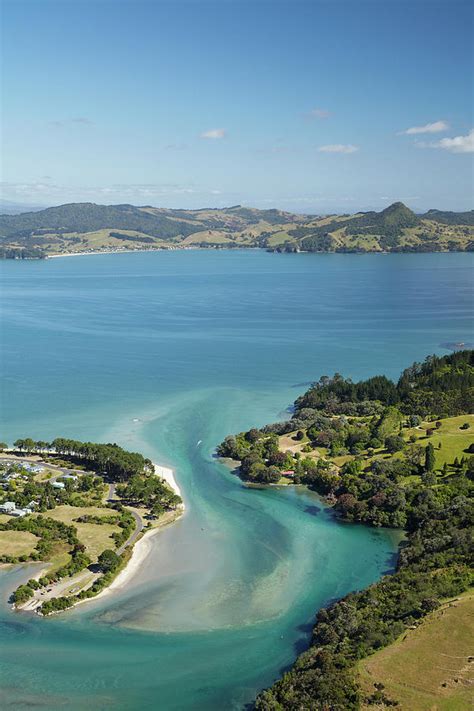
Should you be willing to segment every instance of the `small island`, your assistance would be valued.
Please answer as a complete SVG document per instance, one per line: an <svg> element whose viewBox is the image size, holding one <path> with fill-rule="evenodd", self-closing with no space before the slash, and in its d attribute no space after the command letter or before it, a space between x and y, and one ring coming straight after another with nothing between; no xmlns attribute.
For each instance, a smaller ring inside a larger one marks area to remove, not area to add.
<svg viewBox="0 0 474 711"><path fill-rule="evenodd" d="M474 509L474 350L463 350L441 358L433 356L404 370L397 384L381 375L357 383L338 375L321 378L296 400L290 420L225 438L217 453L239 465L235 472L251 486L304 484L319 494L342 521L401 529L406 533L401 545L396 570L365 590L353 593L317 613L311 647L298 658L292 669L257 698L256 708L261 711L281 709L349 710L392 707L419 708L420 690L416 684L419 657L424 659L427 704L442 695L460 704L455 708L468 708L471 680L469 641L474 633L473 547ZM450 659L449 674L435 656L439 653Z"/></svg>
<svg viewBox="0 0 474 711"><path fill-rule="evenodd" d="M59 612L107 591L134 571L141 560L139 549L145 538L180 516L184 507L172 470L156 465L138 453L127 451L115 444L101 444L58 438L49 443L26 438L17 440L9 450L7 443L0 443L0 564L13 564L40 561L45 564L37 575L18 587L12 594L11 600L16 610L33 610L42 615Z"/></svg>

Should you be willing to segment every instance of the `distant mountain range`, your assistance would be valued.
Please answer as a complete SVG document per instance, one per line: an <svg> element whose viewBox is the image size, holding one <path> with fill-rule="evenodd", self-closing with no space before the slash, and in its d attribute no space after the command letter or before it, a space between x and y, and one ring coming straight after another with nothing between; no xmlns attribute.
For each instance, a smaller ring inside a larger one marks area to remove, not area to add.
<svg viewBox="0 0 474 711"><path fill-rule="evenodd" d="M44 206L40 206L32 204L19 203L12 201L4 199L0 199L0 214L6 214L10 215L15 214L20 214L29 211L38 211L44 209Z"/></svg>
<svg viewBox="0 0 474 711"><path fill-rule="evenodd" d="M474 211L458 213L433 210L418 216L401 202L397 202L380 212L361 212L351 215L331 215L327 216L299 215L274 209L262 210L237 206L220 209L183 210L127 205L99 205L92 203L73 203L25 213L0 215L0 256L15 258L39 258L55 254L126 250L192 248L263 248L271 251L350 252L391 252L474 251Z"/></svg>

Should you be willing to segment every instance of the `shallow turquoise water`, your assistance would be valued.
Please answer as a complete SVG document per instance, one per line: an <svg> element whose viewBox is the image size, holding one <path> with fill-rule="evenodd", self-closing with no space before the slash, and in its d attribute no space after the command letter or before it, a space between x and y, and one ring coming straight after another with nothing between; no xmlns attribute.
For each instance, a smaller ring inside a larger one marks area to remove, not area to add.
<svg viewBox="0 0 474 711"><path fill-rule="evenodd" d="M0 575L2 602L0 613L1 706L18 708L117 709L239 709L251 700L258 689L269 684L308 642L315 609L332 599L372 582L393 564L394 542L390 533L339 524L314 496L302 490L249 491L212 456L215 445L227 433L278 419L310 380L337 370L357 378L382 371L396 378L403 367L433 352L444 353L441 342L472 341L472 255L272 255L264 253L195 251L94 256L24 263L1 262L2 292L2 439L30 436L47 439L60 435L119 443L174 466L187 503L186 517L156 536L140 577L126 590L49 621L8 611L7 594L27 572L16 570Z"/></svg>

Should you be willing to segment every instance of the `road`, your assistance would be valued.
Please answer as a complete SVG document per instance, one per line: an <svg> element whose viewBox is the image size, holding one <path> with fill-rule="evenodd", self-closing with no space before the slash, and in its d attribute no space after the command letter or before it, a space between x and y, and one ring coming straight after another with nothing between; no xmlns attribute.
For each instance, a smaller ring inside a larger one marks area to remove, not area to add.
<svg viewBox="0 0 474 711"><path fill-rule="evenodd" d="M124 551L124 550L135 543L137 539L144 527L143 520L139 514L134 511L130 511L135 520L136 526L134 531L124 544L117 549L116 554L121 555Z"/></svg>
<svg viewBox="0 0 474 711"><path fill-rule="evenodd" d="M116 484L114 483L109 483L108 487L108 491L106 499L108 503L109 502L113 501L115 498L115 492Z"/></svg>

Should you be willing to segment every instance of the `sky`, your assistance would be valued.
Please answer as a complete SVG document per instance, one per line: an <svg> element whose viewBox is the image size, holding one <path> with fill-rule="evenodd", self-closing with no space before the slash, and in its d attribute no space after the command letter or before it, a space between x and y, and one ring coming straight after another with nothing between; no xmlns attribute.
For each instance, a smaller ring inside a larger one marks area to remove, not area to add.
<svg viewBox="0 0 474 711"><path fill-rule="evenodd" d="M274 207L304 213L351 212L361 209L381 209L399 199L418 212L431 208L459 210L473 209L473 3L462 0L173 0L2 0L1 183L3 201L25 205L52 205L81 201L195 208L240 204L264 208Z"/></svg>

